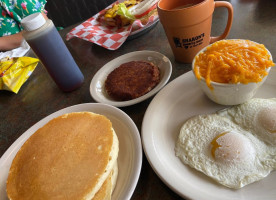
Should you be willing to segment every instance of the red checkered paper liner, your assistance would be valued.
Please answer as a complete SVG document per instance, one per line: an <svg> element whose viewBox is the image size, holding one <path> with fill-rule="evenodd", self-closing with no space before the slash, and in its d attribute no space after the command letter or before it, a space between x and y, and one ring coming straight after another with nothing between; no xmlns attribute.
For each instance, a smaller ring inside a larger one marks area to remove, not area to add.
<svg viewBox="0 0 276 200"><path fill-rule="evenodd" d="M126 40L127 38L131 33L131 32L142 28L152 23L158 19L158 16L155 15L150 17L148 23L143 25L140 20L135 20L132 25L125 26L121 28L113 27L109 26L104 23L102 23L98 20L98 16L104 13L107 9L111 8L113 4L112 4L106 8L76 27L71 30L66 36L66 40L70 40L71 38L76 37L89 41L110 50L115 50L119 48Z"/></svg>

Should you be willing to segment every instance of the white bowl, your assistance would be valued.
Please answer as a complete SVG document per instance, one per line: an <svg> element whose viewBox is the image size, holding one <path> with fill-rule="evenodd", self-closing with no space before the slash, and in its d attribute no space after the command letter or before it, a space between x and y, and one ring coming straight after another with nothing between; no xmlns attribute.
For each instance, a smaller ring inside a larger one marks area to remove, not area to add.
<svg viewBox="0 0 276 200"><path fill-rule="evenodd" d="M224 105L235 105L243 103L254 97L257 91L260 87L265 81L267 77L266 75L262 80L261 82L257 82L257 83L254 82L246 84L242 84L242 83L235 84L219 83L211 81L211 86L213 87L213 91L208 87L204 78L201 78L200 80L196 78L200 87L207 96L213 101L219 104ZM194 70L194 64L196 56L200 54L201 52L205 51L208 47L212 45L212 43L197 53L193 60L192 65L193 74L195 75ZM272 56L271 53L267 50L270 55L270 59L272 60ZM268 74L271 68L271 67L267 69Z"/></svg>

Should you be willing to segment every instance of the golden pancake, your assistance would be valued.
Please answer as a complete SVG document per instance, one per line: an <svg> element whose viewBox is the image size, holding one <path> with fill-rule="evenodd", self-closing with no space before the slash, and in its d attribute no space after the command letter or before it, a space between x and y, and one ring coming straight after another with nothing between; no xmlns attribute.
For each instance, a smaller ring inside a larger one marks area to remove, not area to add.
<svg viewBox="0 0 276 200"><path fill-rule="evenodd" d="M81 112L62 115L50 121L45 125L39 129L26 141L18 152L13 161L10 170L7 182L7 194L9 198L13 200L22 199L52 199L72 200L83 199L92 199L108 176L115 164L118 154L119 146L117 137L111 123L105 116L96 114L89 112Z"/></svg>
<svg viewBox="0 0 276 200"><path fill-rule="evenodd" d="M112 179L111 181L112 175L112 171L105 181L98 192L95 195L93 199L94 200L109 200L111 199L112 189Z"/></svg>
<svg viewBox="0 0 276 200"><path fill-rule="evenodd" d="M119 170L118 169L118 163L117 160L113 168L112 175L112 180L111 178L112 184L112 192L113 192L115 188L118 175Z"/></svg>
<svg viewBox="0 0 276 200"><path fill-rule="evenodd" d="M113 191L115 187L116 182L118 173L118 169L117 162L116 162L113 168L113 169L106 180L105 181L100 189L95 195L93 199L94 200L111 200L111 196Z"/></svg>

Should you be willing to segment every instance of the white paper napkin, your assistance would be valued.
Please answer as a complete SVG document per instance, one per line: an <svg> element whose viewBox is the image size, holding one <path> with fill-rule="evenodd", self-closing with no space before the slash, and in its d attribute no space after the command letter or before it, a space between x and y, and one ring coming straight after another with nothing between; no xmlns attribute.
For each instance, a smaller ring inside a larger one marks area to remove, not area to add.
<svg viewBox="0 0 276 200"><path fill-rule="evenodd" d="M26 41L24 39L23 42L22 41L21 46L15 49L8 51L4 52L0 52L0 59L4 58L5 57L11 57L9 58L16 57L21 57L23 56L29 51L30 47Z"/></svg>

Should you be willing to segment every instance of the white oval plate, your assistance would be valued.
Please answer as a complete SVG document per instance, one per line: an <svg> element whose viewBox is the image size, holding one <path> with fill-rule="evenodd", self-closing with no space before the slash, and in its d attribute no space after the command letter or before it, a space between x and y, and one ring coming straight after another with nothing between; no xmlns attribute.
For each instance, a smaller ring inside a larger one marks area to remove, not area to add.
<svg viewBox="0 0 276 200"><path fill-rule="evenodd" d="M6 181L11 163L17 152L23 144L33 133L52 119L56 117L66 113L88 111L104 115L111 120L114 129L118 137L119 141L119 145L118 166L119 170L118 177L115 188L112 195L112 200L119 200L123 199L126 200L130 199L134 191L138 181L141 169L142 163L142 147L139 132L136 126L130 117L118 108L108 105L96 103L89 103L85 104L81 104L65 108L54 113L46 117L38 122L30 128L17 139L9 148L3 155L0 160L0 200L8 200L6 193Z"/></svg>
<svg viewBox="0 0 276 200"><path fill-rule="evenodd" d="M262 180L248 185L238 190L229 189L217 183L202 173L183 164L175 155L175 143L178 137L181 126L187 119L195 115L212 113L227 107L214 103L206 97L199 87L192 71L184 74L171 82L156 95L150 104L145 114L142 125L142 141L145 153L152 167L165 184L166 184L174 191L184 198L202 200L210 199L215 200L235 200L239 199L248 200L258 200L262 199L271 200L275 200L276 194L276 170ZM258 91L255 97L266 98L276 97L276 82L274 78L276 75L276 68L272 68L266 81Z"/></svg>
<svg viewBox="0 0 276 200"><path fill-rule="evenodd" d="M149 98L158 92L168 81L171 75L172 71L172 66L170 61L167 57L162 54L158 52L152 51L135 51L121 56L109 62L102 67L94 76L91 82L90 87L90 93L93 99L98 102L107 104L119 107L129 106L140 102L145 100ZM132 61L137 61L142 60L151 62L158 66L160 71L160 81L158 85L146 94L138 98L126 101L115 101L106 93L105 88L105 81L107 77L113 70L121 65L121 64Z"/></svg>

